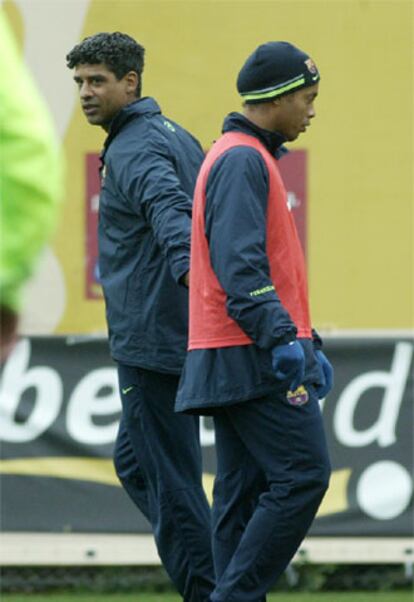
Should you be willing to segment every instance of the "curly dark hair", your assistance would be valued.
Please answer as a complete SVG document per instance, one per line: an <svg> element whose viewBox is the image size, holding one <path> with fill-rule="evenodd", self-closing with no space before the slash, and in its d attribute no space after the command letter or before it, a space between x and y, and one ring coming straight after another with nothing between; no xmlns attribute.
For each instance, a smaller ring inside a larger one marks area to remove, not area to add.
<svg viewBox="0 0 414 602"><path fill-rule="evenodd" d="M118 80L122 79L129 71L135 71L139 76L139 81L136 94L139 98L141 94L141 77L144 67L144 57L145 51L144 47L137 43L133 38L126 34L119 32L108 33L102 32L86 38L72 49L66 56L67 66L71 69L81 64L103 64L115 75Z"/></svg>

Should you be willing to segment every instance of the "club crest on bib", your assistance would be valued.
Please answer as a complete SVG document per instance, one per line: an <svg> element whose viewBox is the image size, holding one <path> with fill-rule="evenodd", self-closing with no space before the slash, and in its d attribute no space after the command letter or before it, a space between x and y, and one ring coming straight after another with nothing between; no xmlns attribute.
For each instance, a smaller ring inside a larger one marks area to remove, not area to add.
<svg viewBox="0 0 414 602"><path fill-rule="evenodd" d="M308 393L303 385L301 385L294 391L287 391L287 400L290 405L297 406L301 406L307 403L309 399Z"/></svg>

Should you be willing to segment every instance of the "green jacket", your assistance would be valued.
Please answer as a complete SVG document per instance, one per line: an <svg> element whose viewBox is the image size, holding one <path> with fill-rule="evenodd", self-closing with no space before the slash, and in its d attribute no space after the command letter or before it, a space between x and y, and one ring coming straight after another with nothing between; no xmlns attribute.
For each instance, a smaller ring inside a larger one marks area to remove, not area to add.
<svg viewBox="0 0 414 602"><path fill-rule="evenodd" d="M0 213L0 303L15 311L19 310L21 288L33 271L37 258L53 228L62 191L62 167L61 154L49 114L19 53L4 14L0 9Z"/></svg>

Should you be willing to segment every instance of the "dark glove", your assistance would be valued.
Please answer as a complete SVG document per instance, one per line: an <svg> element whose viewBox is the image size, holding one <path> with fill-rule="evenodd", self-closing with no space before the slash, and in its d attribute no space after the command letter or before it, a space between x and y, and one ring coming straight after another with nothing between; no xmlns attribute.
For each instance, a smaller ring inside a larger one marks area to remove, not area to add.
<svg viewBox="0 0 414 602"><path fill-rule="evenodd" d="M272 358L272 365L276 378L285 382L288 390L295 391L302 382L304 376L305 362L305 356L301 345L296 340L289 343L276 346L271 350Z"/></svg>
<svg viewBox="0 0 414 602"><path fill-rule="evenodd" d="M315 350L315 355L321 369L322 379L322 383L315 389L319 399L325 398L333 386L333 368L331 364L325 355L322 350Z"/></svg>

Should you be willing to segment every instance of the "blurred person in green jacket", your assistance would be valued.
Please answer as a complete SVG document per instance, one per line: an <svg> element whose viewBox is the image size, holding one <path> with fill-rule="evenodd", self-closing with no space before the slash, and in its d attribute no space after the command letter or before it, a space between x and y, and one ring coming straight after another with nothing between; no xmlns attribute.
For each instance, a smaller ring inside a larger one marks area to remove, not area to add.
<svg viewBox="0 0 414 602"><path fill-rule="evenodd" d="M49 113L19 52L4 13L0 10L0 223L0 358L2 363L11 352L17 336L18 318L21 308L21 295L23 286L33 272L40 252L46 243L55 223L62 185L62 166L60 150Z"/></svg>

